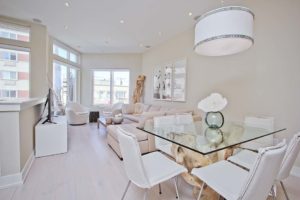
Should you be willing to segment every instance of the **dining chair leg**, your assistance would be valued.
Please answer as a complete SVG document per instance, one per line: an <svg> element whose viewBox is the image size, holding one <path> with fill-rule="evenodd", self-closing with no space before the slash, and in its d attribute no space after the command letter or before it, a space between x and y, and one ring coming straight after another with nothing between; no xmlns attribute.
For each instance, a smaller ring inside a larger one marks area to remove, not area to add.
<svg viewBox="0 0 300 200"><path fill-rule="evenodd" d="M200 198L202 194L205 183L203 182L198 196L197 200L200 200Z"/></svg>
<svg viewBox="0 0 300 200"><path fill-rule="evenodd" d="M162 194L161 185L160 183L159 186L159 194Z"/></svg>
<svg viewBox="0 0 300 200"><path fill-rule="evenodd" d="M175 188L176 192L176 199L179 199L179 194L177 184L176 178L178 177L174 177L173 181L174 181Z"/></svg>
<svg viewBox="0 0 300 200"><path fill-rule="evenodd" d="M287 194L287 192L284 185L282 181L280 181L281 186L284 192L286 199L289 200L289 198Z"/></svg>
<svg viewBox="0 0 300 200"><path fill-rule="evenodd" d="M149 193L149 189L146 189L145 193L144 194L144 200L148 200Z"/></svg>
<svg viewBox="0 0 300 200"><path fill-rule="evenodd" d="M124 199L129 187L131 183L131 182L130 180L127 184L126 188L122 196L121 200L123 200Z"/></svg>

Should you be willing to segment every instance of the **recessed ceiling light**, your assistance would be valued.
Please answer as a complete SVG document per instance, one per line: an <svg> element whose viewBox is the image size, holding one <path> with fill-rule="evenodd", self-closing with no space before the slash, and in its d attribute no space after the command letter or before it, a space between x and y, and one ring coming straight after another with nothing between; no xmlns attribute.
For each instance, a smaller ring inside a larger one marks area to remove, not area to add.
<svg viewBox="0 0 300 200"><path fill-rule="evenodd" d="M38 23L42 23L42 21L41 20L37 18L33 18L32 21Z"/></svg>
<svg viewBox="0 0 300 200"><path fill-rule="evenodd" d="M189 12L188 15L191 16L194 14L191 12Z"/></svg>
<svg viewBox="0 0 300 200"><path fill-rule="evenodd" d="M65 2L65 6L68 7L70 7L70 3L69 2Z"/></svg>
<svg viewBox="0 0 300 200"><path fill-rule="evenodd" d="M65 24L64 29L67 30L68 28L67 24L66 26Z"/></svg>
<svg viewBox="0 0 300 200"><path fill-rule="evenodd" d="M122 18L120 21L121 24L124 24L125 22Z"/></svg>

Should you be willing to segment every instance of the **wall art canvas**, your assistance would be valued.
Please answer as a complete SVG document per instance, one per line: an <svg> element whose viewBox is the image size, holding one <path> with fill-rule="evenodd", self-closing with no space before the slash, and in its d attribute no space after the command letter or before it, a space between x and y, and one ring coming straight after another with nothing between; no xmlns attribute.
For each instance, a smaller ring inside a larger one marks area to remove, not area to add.
<svg viewBox="0 0 300 200"><path fill-rule="evenodd" d="M186 91L186 59L182 59L184 60L179 60L175 62L174 61L173 70L173 96L172 100L175 101L185 101Z"/></svg>
<svg viewBox="0 0 300 200"><path fill-rule="evenodd" d="M172 78L173 70L171 62L170 64L168 64L164 65L163 70L162 82L162 86L161 91L163 101L164 100L172 100Z"/></svg>
<svg viewBox="0 0 300 200"><path fill-rule="evenodd" d="M186 95L186 66L187 64L186 59L181 59L155 68L153 76L153 99L156 100L174 101L178 101L180 102L185 101Z"/></svg>
<svg viewBox="0 0 300 200"><path fill-rule="evenodd" d="M153 98L158 100L161 99L161 91L162 85L161 87L162 83L161 84L162 80L162 71L161 67L157 67L157 69L156 67L154 71L153 82Z"/></svg>

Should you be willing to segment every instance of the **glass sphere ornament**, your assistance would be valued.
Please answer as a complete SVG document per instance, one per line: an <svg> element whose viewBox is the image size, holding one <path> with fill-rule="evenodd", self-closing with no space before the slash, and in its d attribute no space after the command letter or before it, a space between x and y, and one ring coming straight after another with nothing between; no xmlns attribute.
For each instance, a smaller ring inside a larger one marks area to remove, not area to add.
<svg viewBox="0 0 300 200"><path fill-rule="evenodd" d="M205 121L209 128L217 129L222 127L224 123L224 117L222 113L218 111L216 112L208 112L206 115Z"/></svg>

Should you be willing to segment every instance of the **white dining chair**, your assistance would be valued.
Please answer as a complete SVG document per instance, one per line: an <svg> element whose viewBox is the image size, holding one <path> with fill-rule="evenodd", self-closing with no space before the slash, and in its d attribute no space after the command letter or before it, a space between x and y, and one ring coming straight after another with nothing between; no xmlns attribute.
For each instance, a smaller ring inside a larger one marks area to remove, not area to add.
<svg viewBox="0 0 300 200"><path fill-rule="evenodd" d="M260 149L257 157L254 164L249 171L243 169L225 160L214 163L205 167L199 168L194 168L191 173L196 176L203 181L198 198L199 200L203 191L205 184L210 187L227 200L265 200L267 197L273 185L275 179L279 171L286 149L286 145L284 141L275 146L268 147Z"/></svg>
<svg viewBox="0 0 300 200"><path fill-rule="evenodd" d="M299 153L300 149L300 132L296 134L295 134L289 143L283 160L281 166L280 170L277 176L276 180L279 181L282 188L284 192L286 199L289 200L286 189L285 188L283 182L290 174L293 166ZM248 169L250 169L258 155L256 155L258 154L253 152L247 151L247 155L241 156L236 164L240 165ZM227 159L235 163L236 161L236 156L233 156L233 160L231 156Z"/></svg>
<svg viewBox="0 0 300 200"><path fill-rule="evenodd" d="M228 160L233 162L241 166L245 167L249 169L252 164L254 163L255 157L257 153L258 148L272 146L273 144L273 135L269 135L269 136L264 137L256 140L245 143L240 146L241 150L237 152L235 152L233 156L229 157ZM275 131L274 130L274 118L272 117L245 117L244 124L247 127L252 127L264 129L269 132Z"/></svg>
<svg viewBox="0 0 300 200"><path fill-rule="evenodd" d="M128 132L118 127L118 136L126 174L129 179L129 181L123 194L122 199L124 199L129 187L132 181L138 187L146 189L144 199L148 199L148 190L154 186L159 185L163 182L172 178L174 178L174 181L176 193L176 198L179 198L178 190L176 180L175 178L182 173L187 172L187 170L184 166L180 165L164 156L158 152L154 152L141 156L140 149L136 137ZM161 188L159 187L159 188L161 192Z"/></svg>

